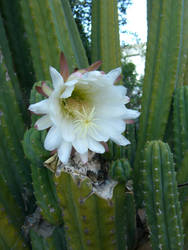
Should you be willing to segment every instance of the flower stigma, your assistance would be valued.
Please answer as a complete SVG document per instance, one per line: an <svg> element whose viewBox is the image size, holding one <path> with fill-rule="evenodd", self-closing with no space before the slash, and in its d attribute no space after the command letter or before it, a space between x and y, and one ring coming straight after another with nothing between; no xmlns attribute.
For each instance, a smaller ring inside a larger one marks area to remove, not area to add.
<svg viewBox="0 0 188 250"><path fill-rule="evenodd" d="M61 98L60 96L59 100L61 108L62 114L65 117L73 119L78 119L76 118L80 116L77 114L81 114L83 112L85 112L86 115L86 110L88 111L91 107L92 103L91 98L91 94L86 87L84 87L77 85L73 91L71 96L67 98Z"/></svg>
<svg viewBox="0 0 188 250"><path fill-rule="evenodd" d="M80 111L76 111L76 113L79 119L74 120L73 122L75 125L75 130L79 133L80 137L85 137L87 135L88 131L88 129L93 129L97 128L97 124L96 126L95 121L99 120L100 119L94 118L95 114L95 108L94 106L90 112L86 112L86 111L83 105L82 107L82 114Z"/></svg>

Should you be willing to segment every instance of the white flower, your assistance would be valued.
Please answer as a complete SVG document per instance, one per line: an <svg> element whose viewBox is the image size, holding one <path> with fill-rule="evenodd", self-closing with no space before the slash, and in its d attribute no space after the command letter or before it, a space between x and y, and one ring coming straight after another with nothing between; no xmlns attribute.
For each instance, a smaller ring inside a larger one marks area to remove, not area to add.
<svg viewBox="0 0 188 250"><path fill-rule="evenodd" d="M120 145L125 146L130 143L122 134L125 130L126 124L126 120L134 119L139 116L139 112L125 107L125 104L129 102L129 99L126 95L126 87L113 85L116 80L121 74L121 69L119 68L113 70L106 74L98 70L88 71L84 70L78 71L65 78L66 82L64 82L62 75L56 71L53 67L50 67L50 72L54 89L52 90L48 88L44 83L41 88L48 98L37 103L29 105L29 110L37 114L42 114L43 116L37 121L35 125L38 130L42 130L50 128L44 142L45 149L51 151L57 149L58 155L61 161L65 164L68 162L73 147L80 155L83 161L87 163L88 153L88 149L97 153L104 153L105 149L101 142L106 142L110 139Z"/></svg>

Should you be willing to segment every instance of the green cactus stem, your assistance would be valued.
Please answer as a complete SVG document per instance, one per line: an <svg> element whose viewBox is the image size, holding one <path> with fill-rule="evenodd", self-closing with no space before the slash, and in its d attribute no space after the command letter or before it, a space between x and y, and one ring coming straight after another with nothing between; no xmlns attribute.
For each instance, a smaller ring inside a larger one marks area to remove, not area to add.
<svg viewBox="0 0 188 250"><path fill-rule="evenodd" d="M120 53L119 30L118 19L117 0L102 0L104 1L92 0L92 32L91 36L92 44L92 61L94 62L100 59L103 63L101 69L107 72L121 65L120 61L121 55L120 57Z"/></svg>
<svg viewBox="0 0 188 250"><path fill-rule="evenodd" d="M131 242L135 235L135 231L129 230L126 226L126 222L128 225L132 224L132 228L134 228L135 222L135 216L134 203L132 199L126 195L124 183L116 186L114 191L113 198L106 200L92 193L93 189L91 180L88 178L82 179L78 176L73 178L69 173L61 172L60 176L56 176L55 180L57 192L63 212L63 216L65 225L66 235L68 247L72 249L111 249L127 249L127 244L131 245ZM132 207L131 215L130 213L128 217L128 208ZM131 237L128 240L128 235Z"/></svg>
<svg viewBox="0 0 188 250"><path fill-rule="evenodd" d="M131 167L129 161L125 159L118 159L120 160L113 161L110 166L109 171L109 176L113 179L119 182L125 182L125 183L130 179L131 171Z"/></svg>
<svg viewBox="0 0 188 250"><path fill-rule="evenodd" d="M177 170L180 170L181 168L182 161L185 155L186 151L188 151L188 86L183 86L181 87L176 89L174 99L173 112L174 142L174 148L175 154L176 166Z"/></svg>
<svg viewBox="0 0 188 250"><path fill-rule="evenodd" d="M154 140L163 139L165 133L171 105L174 88L183 84L182 79L185 72L185 66L187 55L187 50L188 46L187 41L187 26L188 24L186 18L188 14L187 1L176 1L168 0L164 1L160 0L153 1L149 0L148 5L148 16L149 20L148 31L148 37L146 57L145 74L141 107L142 107L141 112L138 139L138 143L134 171L135 175L134 179L137 204L139 207L141 204L141 199L140 194L141 186L137 183L141 183L140 178L140 172L141 168L139 164L144 146L147 140Z"/></svg>
<svg viewBox="0 0 188 250"><path fill-rule="evenodd" d="M181 214L181 209L178 197L177 185L176 178L176 174L174 168L173 156L168 145L160 141L150 141L146 146L144 150L143 163L143 173L142 177L143 179L144 197L149 227L151 231L151 237L152 249L162 249L183 250L183 230Z"/></svg>
<svg viewBox="0 0 188 250"><path fill-rule="evenodd" d="M186 202L186 204L185 202L182 210L183 224L185 229L187 229L188 227L188 202ZM187 233L185 230L185 236L184 249L188 249L188 240Z"/></svg>
<svg viewBox="0 0 188 250"><path fill-rule="evenodd" d="M32 229L30 230L30 234L32 249L35 250L44 250L48 249L47 247L47 243L43 238L42 236L37 233L34 229Z"/></svg>
<svg viewBox="0 0 188 250"><path fill-rule="evenodd" d="M12 84L13 82L13 86L15 93L16 99L18 103L20 110L24 117L25 121L29 118L28 117L26 113L26 109L25 104L22 93L21 94L20 84L18 80L18 78L15 72L13 64L13 60L12 58L10 49L6 34L5 29L3 25L3 21L1 15L0 16L0 58L3 57L5 63L7 68L8 73L10 77Z"/></svg>
<svg viewBox="0 0 188 250"><path fill-rule="evenodd" d="M21 14L23 18L25 28L31 50L31 54L35 73L37 80L45 79L49 79L49 67L50 65L54 67L59 71L59 56L61 51L63 51L68 61L69 68L72 72L75 68L83 68L88 66L87 58L75 23L73 18L71 12L69 4L67 0L62 1L58 0L50 1L52 0L44 0L40 1L34 0L30 1L20 0L21 10Z"/></svg>
<svg viewBox="0 0 188 250"><path fill-rule="evenodd" d="M184 158L182 162L181 167L178 172L177 175L178 186L179 192L180 201L182 205L182 206L187 202L188 198L188 166L187 168L188 164L188 151L187 151L184 156Z"/></svg>
<svg viewBox="0 0 188 250"><path fill-rule="evenodd" d="M31 128L25 133L23 145L24 147L24 151L27 157L31 162L32 179L33 181L34 194L37 201L37 205L41 208L41 213L46 220L53 224L62 224L61 211L58 204L55 187L52 178L52 173L48 169L44 167L43 162L49 158L49 152L45 151L43 147L43 142L46 135L45 131L41 133L35 129Z"/></svg>
<svg viewBox="0 0 188 250"><path fill-rule="evenodd" d="M28 91L31 87L35 79L35 77L33 73L33 68L31 56L26 34L25 31L24 24L21 16L20 1L16 0L15 1L7 0L1 0L0 2L0 6L1 14L3 19L3 23L5 28L8 41L10 48L10 50L13 56L12 58L16 73L18 78L20 82L21 87L24 92L24 97L28 97ZM3 43L3 41L0 42L1 43ZM1 35L3 35L2 32Z"/></svg>
<svg viewBox="0 0 188 250"><path fill-rule="evenodd" d="M28 163L24 156L24 153L22 149L21 142L24 132L24 123L16 99L15 93L5 64L3 58L0 63L0 86L1 90L0 93L0 139L1 137L0 146L0 173L10 190L19 206L21 206L24 214L24 210L32 210L32 188L31 183L30 170L26 167Z"/></svg>
<svg viewBox="0 0 188 250"><path fill-rule="evenodd" d="M24 215L22 211L23 210L19 208L17 203L13 197L7 185L1 176L0 177L0 203L9 218L9 223L11 220L11 223L19 229L17 230L21 232L21 226L23 225L24 221Z"/></svg>
<svg viewBox="0 0 188 250"><path fill-rule="evenodd" d="M65 236L64 228L62 227L57 227L53 232L52 236L51 236L46 239L49 247L49 250L55 250L53 249L60 250L65 250L67 249L66 245Z"/></svg>
<svg viewBox="0 0 188 250"><path fill-rule="evenodd" d="M109 161L111 161L116 160L120 158L124 158L126 155L126 153L127 149L125 147L121 146L120 146L116 144L110 140L109 139L108 146L108 151L104 154L104 158Z"/></svg>
<svg viewBox="0 0 188 250"><path fill-rule="evenodd" d="M3 249L11 249L20 250L25 249L25 250L29 249L25 242L24 241L19 231L20 231L20 229L15 227L14 225L10 223L9 218L8 218L3 206L2 206L0 202L0 248Z"/></svg>
<svg viewBox="0 0 188 250"><path fill-rule="evenodd" d="M31 229L30 231L30 235L32 247L33 250L65 250L67 249L65 240L64 235L64 229L61 227L57 227L57 228L53 230L53 232L50 236L46 237L44 237L37 232L37 230Z"/></svg>

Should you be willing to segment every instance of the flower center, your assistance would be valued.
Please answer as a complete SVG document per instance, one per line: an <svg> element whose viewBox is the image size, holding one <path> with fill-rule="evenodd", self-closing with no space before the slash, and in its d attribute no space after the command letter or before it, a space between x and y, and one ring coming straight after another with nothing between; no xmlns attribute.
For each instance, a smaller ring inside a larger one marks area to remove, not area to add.
<svg viewBox="0 0 188 250"><path fill-rule="evenodd" d="M72 122L75 124L76 131L80 134L80 136L84 137L87 133L89 128L95 129L98 126L95 123L95 121L98 119L94 118L95 114L95 107L94 107L89 111L87 113L83 105L82 110L82 112L77 111L77 117L79 117Z"/></svg>
<svg viewBox="0 0 188 250"><path fill-rule="evenodd" d="M84 137L87 133L89 128L95 129L96 127L95 121L97 120L95 117L95 106L92 99L93 94L92 91L91 86L85 85L81 84L83 85L77 85L69 98L61 99L60 97L60 102L62 114L65 117L72 120L75 126L75 130L76 130L79 136Z"/></svg>
<svg viewBox="0 0 188 250"><path fill-rule="evenodd" d="M87 113L91 111L92 108L91 93L89 90L88 86L78 86L80 85L76 86L72 94L69 98L61 99L60 100L61 109L63 116L65 116L68 118L74 119L78 119L79 118L81 113L83 113L83 110Z"/></svg>

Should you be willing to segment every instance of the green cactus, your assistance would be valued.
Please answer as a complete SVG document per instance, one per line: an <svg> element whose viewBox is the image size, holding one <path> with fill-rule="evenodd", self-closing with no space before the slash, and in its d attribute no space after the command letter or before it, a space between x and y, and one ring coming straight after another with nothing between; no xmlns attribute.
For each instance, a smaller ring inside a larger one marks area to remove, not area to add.
<svg viewBox="0 0 188 250"><path fill-rule="evenodd" d="M11 53L8 42L4 26L3 25L3 21L1 15L0 16L0 55L0 59L2 55L6 65L8 73L12 83L13 83L13 87L15 92L15 96L19 106L20 110L24 117L25 122L26 121L28 120L28 116L26 113L26 108L25 103L23 100L23 95L20 88L20 84L16 75L14 71L13 63L13 59L11 55Z"/></svg>
<svg viewBox="0 0 188 250"><path fill-rule="evenodd" d="M66 250L66 243L64 237L64 229L62 228L56 228L50 236L46 237L44 237L37 232L37 229L36 231L33 229L30 230L30 234L32 247L33 250L55 250L53 249L62 250Z"/></svg>
<svg viewBox="0 0 188 250"><path fill-rule="evenodd" d="M88 68L88 60L72 15L68 0L14 0L0 0L0 165L0 249L31 249L57 250L71 249L80 250L105 249L131 250L145 248L145 243L152 244L152 249L166 249L183 250L183 224L186 232L188 217L187 201L188 185L188 159L187 112L188 88L188 78L187 67L188 35L187 31L188 21L188 1L162 0L147 0L148 38L145 75L142 100L141 118L139 123L129 124L125 133L131 144L126 147L120 147L108 141L109 152L103 157L96 155L82 168L97 163L100 168L98 173L87 171L86 176L77 172L80 163L76 161L76 154L72 154L70 162L66 165L61 164L56 153L52 157L50 152L45 151L43 146L46 133L37 131L33 127L38 117L31 114L31 128L26 128L28 114L25 107L29 99L31 104L41 101L44 97L36 91L42 92L40 85L44 86L44 82L38 82L34 84L30 94L31 85L35 81L45 81L45 88L52 87L49 74L49 65L53 66L62 72L62 60L59 68L60 53L63 52L68 61L70 73L76 68ZM117 0L106 0L102 1L92 0L92 22L91 47L93 61L102 60L101 70L108 71L121 65L117 10ZM160 139L169 142L175 158L177 175L174 169L173 157L168 145L161 141L150 141ZM145 208L136 210L135 203L138 209L145 202ZM107 191L106 185L113 184ZM185 250L188 243L185 236ZM37 221L33 220L37 214ZM183 223L181 216L183 210ZM144 215L146 210L147 219ZM172 106L173 93L174 101Z"/></svg>
<svg viewBox="0 0 188 250"><path fill-rule="evenodd" d="M19 80L19 83L22 88L22 93L26 99L29 95L28 91L31 87L35 78L34 74L33 73L32 58L31 60L30 52L26 35L22 35L25 33L24 24L21 17L20 8L20 1L15 0L17 1L12 2L11 0L5 1L7 0L1 0L0 3L1 14L3 19L3 21L8 39L8 43L10 47L11 52L13 56L12 60Z"/></svg>
<svg viewBox="0 0 188 250"><path fill-rule="evenodd" d="M21 9L21 14L23 18L24 22L24 26L28 37L28 42L30 46L33 64L37 80L45 79L49 79L49 66L51 65L59 70L59 56L61 51L63 51L68 60L69 68L72 72L75 68L82 67L87 67L88 65L87 59L85 53L77 28L74 22L68 1L66 0L63 1L59 0L52 1L48 0L36 1L38 0L31 0L27 1L24 0L20 1Z"/></svg>
<svg viewBox="0 0 188 250"><path fill-rule="evenodd" d="M29 169L26 167L28 163L25 158L21 145L21 142L24 131L24 123L16 99L15 93L6 66L1 55L0 70L0 85L1 89L0 94L0 110L1 114L0 121L0 134L1 140L0 145L0 163L1 175L7 184L16 200L19 206L21 206L24 213L24 207L27 206L28 211L32 206L32 191L30 173Z"/></svg>
<svg viewBox="0 0 188 250"><path fill-rule="evenodd" d="M119 29L118 26L117 0L111 1L105 0L101 1L93 0L92 3L92 32L91 36L92 44L92 61L94 62L98 60L102 60L102 69L106 72L112 69L121 65L120 60L121 57L120 54Z"/></svg>
<svg viewBox="0 0 188 250"><path fill-rule="evenodd" d="M131 167L129 161L124 159L119 159L115 161L110 165L109 174L111 178L119 182L126 182L130 179L131 171Z"/></svg>
<svg viewBox="0 0 188 250"><path fill-rule="evenodd" d="M94 194L90 196L92 189L91 181L88 178L82 181L77 177L74 181L70 175L62 172L60 176L55 178L56 187L61 206L63 210L63 215L68 242L68 246L74 249L115 249L113 248L123 249L127 248L127 242L128 236L126 237L128 229L126 227L126 223L131 224L133 228L135 224L134 202L130 197L124 193L125 189L124 185L118 185L115 189L113 199L108 201L99 197ZM132 244L131 241L135 237L134 230L130 234L129 244ZM131 214L127 215L128 207L132 207L132 211L128 210Z"/></svg>
<svg viewBox="0 0 188 250"><path fill-rule="evenodd" d="M183 207L182 214L184 227L186 230L188 226L188 203L185 203ZM188 240L187 233L185 233L185 240L184 249L187 249L188 247Z"/></svg>
<svg viewBox="0 0 188 250"><path fill-rule="evenodd" d="M177 170L181 168L181 164L185 154L188 149L188 86L183 86L181 87L176 89L174 99L173 111L174 111L173 121L174 127L174 147L176 163Z"/></svg>
<svg viewBox="0 0 188 250"><path fill-rule="evenodd" d="M187 169L188 163L188 151L187 151L184 156L184 158L182 162L181 168L179 170L177 174L177 179L179 186L178 184L179 190L180 201L182 205L183 207L184 203L186 203L188 195L188 167Z"/></svg>
<svg viewBox="0 0 188 250"><path fill-rule="evenodd" d="M41 213L46 220L53 224L62 224L61 211L58 204L54 184L52 180L52 173L48 169L44 167L43 162L49 157L49 153L43 149L43 143L46 133L39 133L36 129L32 128L26 132L24 138L23 147L24 145L24 151L27 157L31 162L31 167L34 193L36 200L37 204L41 209Z"/></svg>
<svg viewBox="0 0 188 250"><path fill-rule="evenodd" d="M151 231L151 235L152 249L183 249L183 230L180 204L178 200L178 193L177 188L176 175L174 167L173 156L168 145L160 141L152 141L147 144L144 150L143 163L143 167L144 197L149 226Z"/></svg>
<svg viewBox="0 0 188 250"><path fill-rule="evenodd" d="M4 210L4 208L0 202L0 243L1 249L14 249L16 250L29 249L25 242L24 241L19 231L20 231L19 228L18 228L11 224L11 223L8 218L6 213Z"/></svg>
<svg viewBox="0 0 188 250"><path fill-rule="evenodd" d="M185 73L185 66L187 55L187 44L186 40L187 34L187 1L178 2L170 0L164 1L160 0L154 1L148 0L148 7L149 5L148 14L149 21L148 24L148 38L146 58L145 77L143 87L143 92L141 113L139 129L137 150L135 164L135 190L137 197L137 205L141 207L141 196L139 201L141 186L137 185L140 183L140 168L139 164L143 148L147 140L156 140L164 138L172 100L174 90L176 86L181 86L183 76Z"/></svg>
<svg viewBox="0 0 188 250"><path fill-rule="evenodd" d="M9 222L10 222L19 229L17 230L21 232L21 228L24 223L24 215L22 210L18 205L16 201L13 197L7 185L1 176L0 177L0 188L1 186L0 193L0 199L1 209L3 206L4 211L7 215L9 218Z"/></svg>

